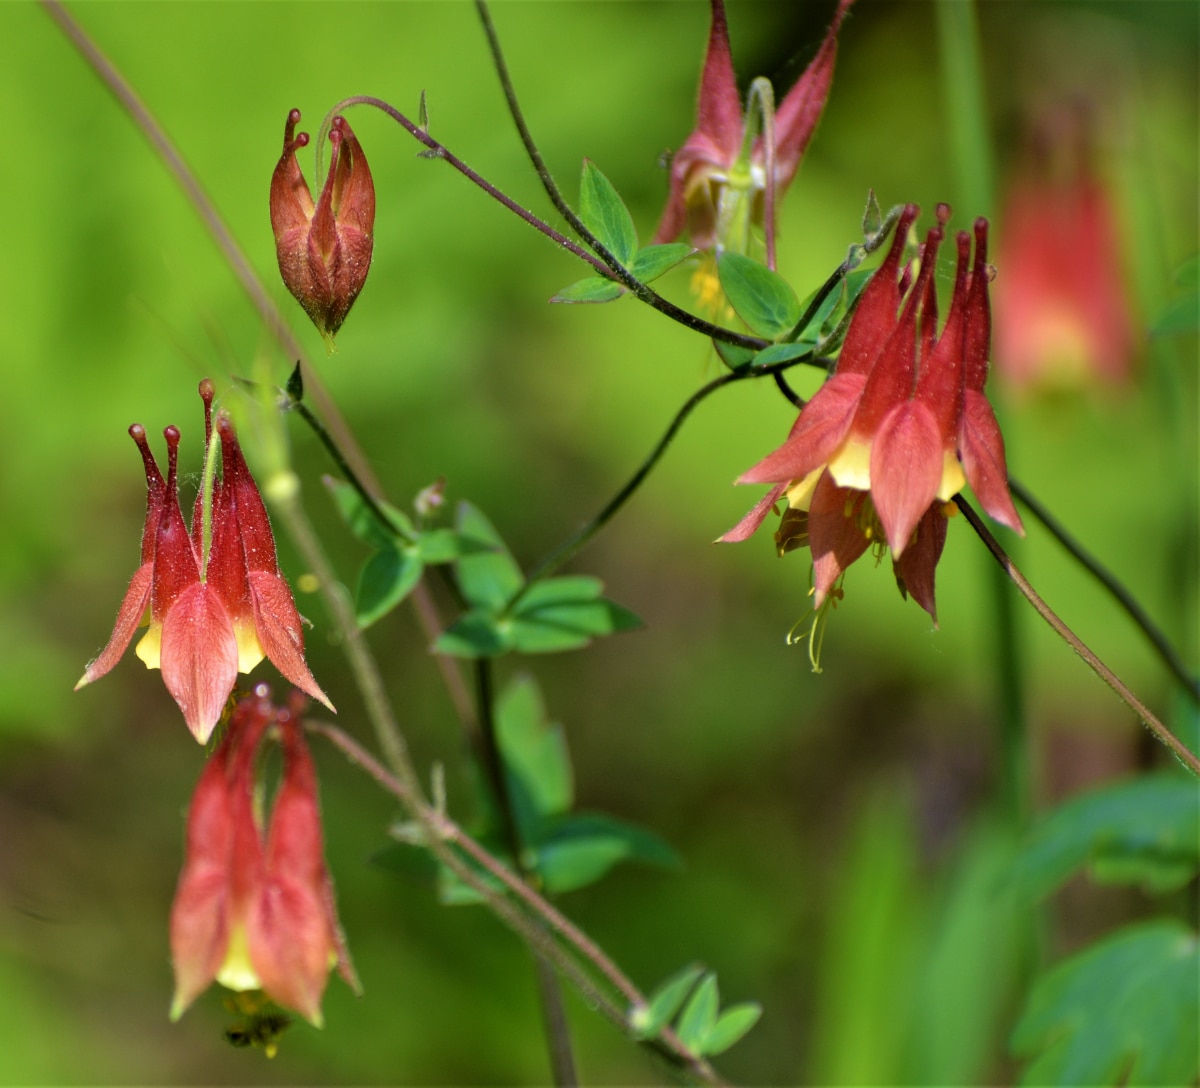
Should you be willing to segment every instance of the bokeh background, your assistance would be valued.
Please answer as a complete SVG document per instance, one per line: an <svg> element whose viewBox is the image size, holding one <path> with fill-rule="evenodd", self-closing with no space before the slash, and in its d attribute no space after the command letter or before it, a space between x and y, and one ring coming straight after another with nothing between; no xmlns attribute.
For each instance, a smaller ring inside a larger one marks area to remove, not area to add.
<svg viewBox="0 0 1200 1088"><path fill-rule="evenodd" d="M584 652L499 666L502 677L531 666L574 752L579 804L643 823L673 843L686 863L677 873L628 866L562 904L646 989L693 959L717 969L725 1001L762 1000L764 1020L720 1065L743 1082L968 1083L1012 1076L1004 1045L1029 975L1029 919L1002 891L1014 787L1032 809L1162 759L1133 717L1020 603L1014 608L1026 735L1004 741L997 587L982 545L957 521L939 571L940 630L896 593L888 568L859 563L828 629L821 676L784 636L807 609L805 559L776 560L767 534L734 548L710 545L758 496L729 482L783 439L794 412L764 381L733 386L702 405L638 497L571 569L596 574L647 626ZM0 1084L531 1083L547 1078L528 954L481 908L440 908L430 886L373 864L396 808L330 749L318 749L332 870L365 997L330 982L324 1032L295 1028L275 1060L227 1046L216 991L171 1026L166 918L181 858L183 813L203 758L159 680L132 658L80 694L70 688L105 640L136 559L145 491L127 425L180 425L192 487L200 464L198 379L210 374L222 389L266 359L281 382L289 369L193 212L139 132L39 8L0 6L0 96L10 132L0 168L4 215L0 556ZM353 115L379 189L375 267L331 358L277 279L266 194L287 110L299 105L311 132L339 97L375 93L414 115L424 89L434 135L526 206L549 211L508 119L472 6L464 3L85 4L74 13L172 134L302 339L397 505L437 477L487 511L527 566L599 509L646 454L685 397L720 370L707 343L628 299L605 307L547 306L547 298L584 271L441 163L416 159L417 145L380 114ZM1129 295L1140 331L1137 370L1126 386L999 399L1013 471L1120 576L1196 663L1196 337L1147 334L1173 294L1172 272L1197 249L1198 9L1189 3L1138 3L987 3L978 6L996 203L1022 159L1023 131L1040 95L1085 94L1097 108L1096 166L1118 209ZM666 195L661 156L688 134L709 16L705 3L512 3L494 15L533 132L570 197L585 155L615 182L648 240ZM951 201L962 225L975 215L956 172L934 5L861 0L846 25L827 114L781 212L780 270L806 295L854 242L868 188L884 203ZM1054 607L1154 707L1178 723L1172 684L1127 620L1031 521L1028 540L1002 539ZM464 744L417 625L403 608L370 633L420 766L445 762L460 815ZM742 85L761 72L786 89L818 45L833 4L730 2L732 45ZM1041 954L1051 960L1148 908L1136 895L1074 884L1041 914ZM584 1077L591 1083L652 1083L665 1074L572 996L567 1001ZM363 559L317 480L332 466L296 420L292 447L309 511L347 582ZM317 597L307 596L310 664L352 732L369 739L360 704ZM663 290L686 304L688 273L676 271ZM280 540L284 570L302 573L290 543Z"/></svg>

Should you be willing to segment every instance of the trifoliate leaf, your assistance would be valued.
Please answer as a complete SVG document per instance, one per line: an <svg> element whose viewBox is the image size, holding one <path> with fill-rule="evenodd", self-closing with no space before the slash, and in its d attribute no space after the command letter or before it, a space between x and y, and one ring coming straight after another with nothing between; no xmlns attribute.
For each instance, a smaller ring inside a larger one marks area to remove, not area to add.
<svg viewBox="0 0 1200 1088"><path fill-rule="evenodd" d="M458 506L456 529L460 534L488 546L491 550L463 556L456 564L456 574L461 591L468 602L478 608L494 611L500 611L524 584L524 576L495 529L483 513L465 501Z"/></svg>
<svg viewBox="0 0 1200 1088"><path fill-rule="evenodd" d="M728 1050L745 1036L759 1020L762 1014L762 1006L755 1002L745 1002L730 1007L722 1012L706 1037L702 1045L702 1053L707 1056L714 1056Z"/></svg>
<svg viewBox="0 0 1200 1088"><path fill-rule="evenodd" d="M798 341L793 343L772 344L753 356L752 364L756 367L763 367L782 362L800 358L812 354L813 348L813 341Z"/></svg>
<svg viewBox="0 0 1200 1088"><path fill-rule="evenodd" d="M738 315L754 333L774 341L790 332L798 321L802 312L794 291L782 277L765 266L741 254L726 253L718 260L718 272L722 288L728 301Z"/></svg>
<svg viewBox="0 0 1200 1088"><path fill-rule="evenodd" d="M573 802L573 774L564 731L561 725L548 719L539 687L531 676L521 675L514 678L496 702L496 725L498 744L511 784L518 825L526 842L544 819L569 811Z"/></svg>
<svg viewBox="0 0 1200 1088"><path fill-rule="evenodd" d="M536 866L547 890L553 894L560 894L590 885L600 879L620 862L633 861L670 868L679 867L680 859L667 843L648 829L598 813L576 813L546 821L531 844L536 860Z"/></svg>
<svg viewBox="0 0 1200 1088"><path fill-rule="evenodd" d="M356 617L360 627L366 628L384 616L404 600L420 581L425 567L415 549L389 547L377 552L366 561L360 575L355 600Z"/></svg>
<svg viewBox="0 0 1200 1088"><path fill-rule="evenodd" d="M400 511L385 503L377 504L386 517L391 520L391 525L382 522L355 488L344 481L326 476L323 481L333 497L338 512L356 537L376 549L395 547L398 536L411 540L415 538L416 534L410 519Z"/></svg>
<svg viewBox="0 0 1200 1088"><path fill-rule="evenodd" d="M680 1039L687 1048L697 1053L704 1053L704 1044L715 1023L719 1006L719 995L716 975L710 972L704 978L688 1000L676 1026L676 1031Z"/></svg>
<svg viewBox="0 0 1200 1088"><path fill-rule="evenodd" d="M580 193L580 217L588 228L626 268L638 250L636 229L628 210L613 186L591 161L584 159Z"/></svg>
<svg viewBox="0 0 1200 1088"><path fill-rule="evenodd" d="M632 1010L631 1022L638 1039L654 1038L674 1017L704 971L701 965L689 965L666 980L650 995L645 1006Z"/></svg>
<svg viewBox="0 0 1200 1088"><path fill-rule="evenodd" d="M492 551L495 545L446 528L423 531L416 543L416 550L423 562L430 564L447 563L463 557Z"/></svg>
<svg viewBox="0 0 1200 1088"><path fill-rule="evenodd" d="M1200 945L1195 934L1178 922L1161 920L1126 928L1052 969L1035 984L1011 1041L1015 1055L1032 1058L1021 1079L1025 1085L1193 1085L1200 1076Z"/></svg>
<svg viewBox="0 0 1200 1088"><path fill-rule="evenodd" d="M599 276L591 276L578 281L561 290L549 299L550 303L602 303L612 301L622 296L627 290L615 281Z"/></svg>
<svg viewBox="0 0 1200 1088"><path fill-rule="evenodd" d="M630 267L632 274L643 283L650 283L697 252L693 247L684 243L668 243L648 246L639 250Z"/></svg>
<svg viewBox="0 0 1200 1088"><path fill-rule="evenodd" d="M466 613L439 636L432 647L434 652L471 659L504 655L513 648L512 627L507 621L499 621L489 611L475 610Z"/></svg>
<svg viewBox="0 0 1200 1088"><path fill-rule="evenodd" d="M1200 789L1194 779L1170 772L1145 776L1074 798L1058 808L1037 827L1016 861L1013 876L1018 893L1032 900L1048 894L1080 866L1089 864L1096 879L1143 884L1150 891L1164 891L1186 884L1200 868Z"/></svg>

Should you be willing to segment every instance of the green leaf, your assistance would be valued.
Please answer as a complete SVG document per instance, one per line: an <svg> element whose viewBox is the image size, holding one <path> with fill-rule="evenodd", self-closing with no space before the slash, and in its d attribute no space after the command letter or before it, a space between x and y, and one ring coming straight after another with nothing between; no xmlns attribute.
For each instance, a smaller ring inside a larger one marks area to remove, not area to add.
<svg viewBox="0 0 1200 1088"><path fill-rule="evenodd" d="M1161 920L1125 928L1047 972L1034 986L1012 1039L1012 1050L1019 1056L1032 1058L1021 1080L1026 1085L1182 1085L1195 1083L1200 1073L1200 947L1195 934L1178 922Z"/></svg>
<svg viewBox="0 0 1200 1088"><path fill-rule="evenodd" d="M512 626L506 621L498 621L494 615L487 611L475 610L464 614L449 628L440 635L433 645L434 652L472 659L483 657L502 656L513 648Z"/></svg>
<svg viewBox="0 0 1200 1088"><path fill-rule="evenodd" d="M630 268L633 275L643 283L647 283L653 281L697 252L693 247L684 243L669 243L648 246L639 250Z"/></svg>
<svg viewBox="0 0 1200 1088"><path fill-rule="evenodd" d="M580 218L593 234L603 243L622 265L628 266L638 249L637 233L632 218L616 190L590 160L584 159L580 196Z"/></svg>
<svg viewBox="0 0 1200 1088"><path fill-rule="evenodd" d="M692 991L698 978L705 972L701 965L689 965L665 981L651 994L646 1005L632 1010L630 1021L638 1039L653 1039L674 1017L686 998Z"/></svg>
<svg viewBox="0 0 1200 1088"><path fill-rule="evenodd" d="M756 367L761 367L798 358L813 353L813 341L797 341L789 343L772 344L753 356L752 365Z"/></svg>
<svg viewBox="0 0 1200 1088"><path fill-rule="evenodd" d="M602 303L612 301L622 296L626 290L622 285L605 277L599 276L592 276L579 280L558 292L548 300L552 303Z"/></svg>
<svg viewBox="0 0 1200 1088"><path fill-rule="evenodd" d="M570 575L543 579L530 586L519 603L517 611L521 612L549 604L558 604L566 602L590 601L599 599L603 590L603 582L594 576L582 575Z"/></svg>
<svg viewBox="0 0 1200 1088"><path fill-rule="evenodd" d="M698 1053L704 1053L704 1044L715 1024L719 1005L719 995L716 974L709 972L692 994L683 1011L676 1027L677 1034L688 1049Z"/></svg>
<svg viewBox="0 0 1200 1088"><path fill-rule="evenodd" d="M598 813L578 813L561 817L545 822L532 846L538 870L549 893L560 894L590 885L605 875L621 861L634 861L675 869L681 864L679 857L664 840L647 829Z"/></svg>
<svg viewBox="0 0 1200 1088"><path fill-rule="evenodd" d="M745 1036L762 1016L762 1006L755 1002L746 1002L735 1005L723 1011L705 1038L703 1045L703 1055L714 1056L728 1050Z"/></svg>
<svg viewBox="0 0 1200 1088"><path fill-rule="evenodd" d="M1049 893L1078 868L1089 863L1096 879L1140 883L1150 891L1166 891L1188 882L1200 867L1200 792L1194 779L1171 772L1148 775L1072 799L1047 817L1035 831L1015 863L1013 876L1017 891L1032 901Z"/></svg>
<svg viewBox="0 0 1200 1088"><path fill-rule="evenodd" d="M373 554L363 566L358 583L355 603L357 620L360 627L366 628L387 614L407 597L420 581L425 565L413 549L399 549L389 546Z"/></svg>
<svg viewBox="0 0 1200 1088"><path fill-rule="evenodd" d="M774 340L791 331L803 313L793 290L782 277L765 266L741 254L726 253L718 260L718 272L721 284L729 303L750 329L758 335Z"/></svg>
<svg viewBox="0 0 1200 1088"><path fill-rule="evenodd" d="M469 537L486 546L491 550L463 556L456 565L457 580L463 595L471 605L487 610L499 612L524 584L524 576L495 529L483 513L469 503L463 502L458 507L456 528L461 535Z"/></svg>
<svg viewBox="0 0 1200 1088"><path fill-rule="evenodd" d="M799 332L798 340L808 339L814 342L819 339L821 331L832 314L843 300L844 290L840 282L825 298L804 328ZM803 303L801 307L801 318L815 297L815 290Z"/></svg>
<svg viewBox="0 0 1200 1088"><path fill-rule="evenodd" d="M535 680L526 674L513 678L496 703L496 723L498 743L509 778L522 837L528 841L540 822L547 817L568 812L573 802L573 776L565 735L561 725L548 720L541 693Z"/></svg>
<svg viewBox="0 0 1200 1088"><path fill-rule="evenodd" d="M513 647L521 653L552 653L581 648L589 644L593 639L640 627L643 623L635 614L605 599L527 605L523 599L511 619Z"/></svg>
<svg viewBox="0 0 1200 1088"><path fill-rule="evenodd" d="M718 355L731 370L737 370L753 361L756 353L751 349L732 344L722 341L714 340L713 345Z"/></svg>
<svg viewBox="0 0 1200 1088"><path fill-rule="evenodd" d="M421 534L416 543L417 553L422 561L428 564L437 564L449 562L467 556L493 551L495 545L447 528L428 530Z"/></svg>
<svg viewBox="0 0 1200 1088"><path fill-rule="evenodd" d="M327 475L323 481L333 497L338 512L356 537L376 549L396 547L397 533L379 519L352 485ZM410 519L398 510L385 503L378 503L380 508L409 541L416 535Z"/></svg>

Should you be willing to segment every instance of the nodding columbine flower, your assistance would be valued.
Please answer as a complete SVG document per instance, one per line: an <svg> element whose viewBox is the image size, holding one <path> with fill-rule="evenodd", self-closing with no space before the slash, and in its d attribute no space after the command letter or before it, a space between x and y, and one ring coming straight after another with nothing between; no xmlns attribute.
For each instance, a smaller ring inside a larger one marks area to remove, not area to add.
<svg viewBox="0 0 1200 1088"><path fill-rule="evenodd" d="M216 427L221 446L222 474L204 473L211 481L211 495L198 494L189 533L180 508L177 483L179 432L173 425L164 430L168 448L168 474L164 481L147 442L144 428L136 423L128 429L142 455L147 481L147 511L142 537L141 562L122 603L109 643L88 666L75 690L103 676L113 668L148 615L149 628L134 651L149 668L161 668L164 682L198 741L207 742L233 690L238 672L249 673L265 656L296 686L333 709L305 664L301 620L279 568L267 511L243 457L232 423L224 412L217 412ZM212 439L214 388L206 378L199 386L205 407L206 435ZM211 534L206 542L206 513Z"/></svg>
<svg viewBox="0 0 1200 1088"><path fill-rule="evenodd" d="M1135 324L1129 293L1123 281L1117 219L1110 192L1096 169L1090 121L1079 109L1058 108L1042 120L1030 153L1008 193L1001 220L999 255L1003 272L996 285L996 367L1002 378L1021 392L1032 388L1078 390L1100 381L1116 387L1130 380L1137 356Z"/></svg>
<svg viewBox="0 0 1200 1088"><path fill-rule="evenodd" d="M773 489L721 541L741 541L753 533L780 499L788 504L775 537L780 554L808 545L813 558L815 609L838 597L845 569L871 547L879 557L890 547L901 594L911 594L936 622L934 572L944 544L951 500L968 482L991 517L1021 533L1022 524L1009 495L1003 438L985 395L990 334L986 219L975 220L973 264L970 234L957 234L957 265L952 304L940 337L933 272L950 208L938 205L938 226L930 230L921 251L919 272L899 268L907 235L920 210L909 204L900 216L889 253L861 295L833 374L802 410L785 444L741 476L738 483L773 483Z"/></svg>
<svg viewBox="0 0 1200 1088"><path fill-rule="evenodd" d="M214 981L236 992L262 991L271 1001L300 1013L317 1027L322 1023L320 1003L330 970L335 966L354 991L360 990L338 921L332 884L325 866L315 771L300 721L305 699L294 696L285 710L272 705L267 685L261 685L238 703L225 736L201 774L188 812L185 861L171 911L170 942L176 980L171 1016L175 1020ZM283 771L269 819L263 814L257 767L259 748L273 738L283 749Z"/></svg>
<svg viewBox="0 0 1200 1088"><path fill-rule="evenodd" d="M325 184L315 205L295 152L308 144L308 133L294 133L302 114L295 108L289 113L285 126L283 152L272 176L270 191L270 215L282 280L330 345L366 281L372 256L375 195L370 169L359 142L343 116L334 117L330 133L331 159Z"/></svg>
<svg viewBox="0 0 1200 1088"><path fill-rule="evenodd" d="M723 0L712 0L712 23L699 91L697 126L672 158L669 198L654 237L654 243L672 242L687 226L692 244L698 248L747 252L750 222L763 222L768 152L760 121L761 103L750 102L744 114L733 69ZM774 169L772 182L776 198L781 196L791 181L822 114L832 81L840 25L853 0L839 0L834 20L815 57L789 91L774 114Z"/></svg>

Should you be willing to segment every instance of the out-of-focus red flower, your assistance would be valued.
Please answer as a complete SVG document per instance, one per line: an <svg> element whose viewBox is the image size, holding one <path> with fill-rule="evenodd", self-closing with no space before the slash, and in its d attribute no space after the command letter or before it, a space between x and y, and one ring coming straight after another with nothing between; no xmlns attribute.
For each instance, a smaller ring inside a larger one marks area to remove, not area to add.
<svg viewBox="0 0 1200 1088"><path fill-rule="evenodd" d="M280 572L266 509L243 457L230 419L218 412L216 423L222 449L222 477L213 476L210 512L211 540L206 548L204 537L204 493L198 495L190 534L179 506L177 479L179 432L173 425L164 431L168 447L168 476L163 480L141 424L129 429L141 452L147 479L147 511L142 540L142 561L123 600L109 643L89 665L75 690L107 674L118 662L148 612L149 628L134 651L149 668L161 668L164 682L198 741L205 743L218 722L240 672L249 673L266 655L289 681L333 709L305 664L301 621L289 589ZM205 405L206 433L211 436L213 385L206 379L199 387Z"/></svg>
<svg viewBox="0 0 1200 1088"><path fill-rule="evenodd" d="M372 177L360 144L343 116L334 117L330 133L331 161L325 184L315 205L295 152L308 144L308 133L294 134L302 114L295 108L289 112L285 127L283 152L272 176L270 191L270 215L277 248L278 263L284 283L329 343L341 326L367 278L372 255L375 195Z"/></svg>
<svg viewBox="0 0 1200 1088"><path fill-rule="evenodd" d="M757 127L750 128L744 115L734 75L723 0L712 0L712 24L700 85L696 128L672 158L669 198L654 237L654 243L672 242L687 227L693 245L701 249L730 247L731 235L739 236L731 248L745 253L744 234L751 219L762 222L764 191L767 185L766 147ZM840 25L853 0L839 0L834 19L818 52L780 104L775 114L774 189L778 199L791 181L822 114L832 82Z"/></svg>
<svg viewBox="0 0 1200 1088"><path fill-rule="evenodd" d="M1098 380L1118 386L1130 378L1137 355L1137 338L1130 297L1123 281L1117 220L1110 192L1096 171L1084 117L1064 109L1049 116L1034 151L1012 183L1003 206L998 258L1002 273L995 285L997 371L1015 388L1084 388Z"/></svg>
<svg viewBox="0 0 1200 1088"><path fill-rule="evenodd" d="M273 1002L294 1010L319 1027L321 1023L321 999L329 973L335 965L352 989L359 989L337 918L332 885L325 866L315 772L299 719L304 707L302 697L281 710L271 703L266 685L259 685L253 694L238 703L226 735L201 774L188 814L185 861L171 912L170 941L177 986L170 1016L175 1020L214 980L234 991L263 991ZM271 734L277 736L284 755L283 776L268 820L261 811L256 765L260 746Z"/></svg>
<svg viewBox="0 0 1200 1088"><path fill-rule="evenodd" d="M738 483L774 483L773 489L722 541L740 541L753 534L779 499L788 502L776 539L780 554L807 545L814 560L814 607L820 609L849 566L869 548L891 549L898 584L936 620L934 572L944 544L949 501L968 481L990 516L1019 532L1023 528L1008 491L1003 438L983 391L988 369L989 315L986 219L976 219L974 264L967 232L956 235L958 258L952 305L940 337L933 272L949 208L938 206L939 226L928 232L915 281L911 269L899 270L906 237L919 212L910 204L901 214L889 253L861 295L833 375L804 407L785 444L741 476Z"/></svg>

